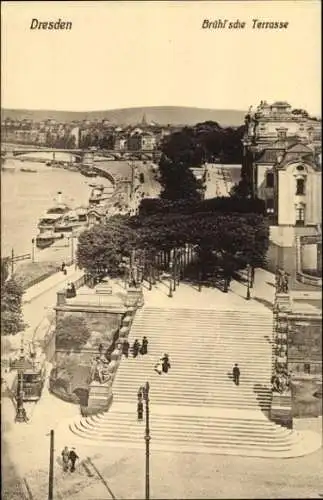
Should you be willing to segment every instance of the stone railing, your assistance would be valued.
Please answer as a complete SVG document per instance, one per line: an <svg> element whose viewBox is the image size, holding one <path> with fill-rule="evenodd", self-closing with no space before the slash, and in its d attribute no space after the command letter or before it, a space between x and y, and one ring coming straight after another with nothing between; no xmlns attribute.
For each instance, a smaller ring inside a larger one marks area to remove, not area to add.
<svg viewBox="0 0 323 500"><path fill-rule="evenodd" d="M112 385L122 358L123 350L123 344L128 337L130 330L137 308L143 305L142 289L137 289L128 288L127 312L123 315L118 333L114 343L114 349L110 356L110 360L108 367L109 376L107 381L102 384L96 381L92 381L89 387L88 407L82 409L82 415L88 415L98 413L104 411L108 411L113 401L113 396Z"/></svg>
<svg viewBox="0 0 323 500"><path fill-rule="evenodd" d="M274 316L274 359L272 379L272 403L270 413L270 419L275 422L285 427L292 428L292 403L290 387L290 378L288 372L288 338L290 326L288 318L292 311L292 299L288 293L276 293L273 312Z"/></svg>

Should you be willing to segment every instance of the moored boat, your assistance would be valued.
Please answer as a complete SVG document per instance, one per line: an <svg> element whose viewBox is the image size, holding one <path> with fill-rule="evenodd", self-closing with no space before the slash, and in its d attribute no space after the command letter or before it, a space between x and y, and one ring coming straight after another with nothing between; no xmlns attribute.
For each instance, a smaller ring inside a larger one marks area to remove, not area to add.
<svg viewBox="0 0 323 500"><path fill-rule="evenodd" d="M48 248L49 247L58 239L60 239L64 237L64 236L65 235L56 233L52 230L41 232L37 235L36 240L36 247L40 249Z"/></svg>
<svg viewBox="0 0 323 500"><path fill-rule="evenodd" d="M20 168L21 173L22 172L33 173L35 173L39 171L35 169L24 168Z"/></svg>

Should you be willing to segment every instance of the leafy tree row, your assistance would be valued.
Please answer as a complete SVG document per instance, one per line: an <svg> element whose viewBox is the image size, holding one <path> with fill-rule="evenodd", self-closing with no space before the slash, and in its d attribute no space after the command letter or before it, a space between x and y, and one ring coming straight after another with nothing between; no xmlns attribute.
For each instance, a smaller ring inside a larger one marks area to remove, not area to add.
<svg viewBox="0 0 323 500"><path fill-rule="evenodd" d="M122 273L122 264L124 257L130 257L133 249L145 251L152 255L160 251L168 251L174 248L180 248L188 244L195 246L200 252L213 253L220 256L228 274L232 274L235 269L242 268L248 263L254 266L262 265L268 248L268 229L264 217L260 214L208 212L178 213L174 212L132 217L122 216L113 217L105 224L95 226L80 235L77 253L78 265L93 276Z"/></svg>

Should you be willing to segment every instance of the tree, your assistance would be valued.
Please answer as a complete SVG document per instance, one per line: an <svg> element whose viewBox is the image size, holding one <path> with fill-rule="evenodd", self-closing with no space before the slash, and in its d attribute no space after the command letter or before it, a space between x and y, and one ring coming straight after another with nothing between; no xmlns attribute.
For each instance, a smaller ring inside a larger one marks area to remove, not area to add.
<svg viewBox="0 0 323 500"><path fill-rule="evenodd" d="M23 288L13 277L5 281L1 281L1 335L15 335L24 329L25 325L23 321L22 308L22 304ZM6 275L5 268L1 270L2 277Z"/></svg>
<svg viewBox="0 0 323 500"><path fill-rule="evenodd" d="M183 163L175 163L167 158L166 156L162 156L159 165L159 181L163 189L161 194L161 198L170 200L187 199L192 199L197 200L201 199L202 184L198 181L188 166Z"/></svg>
<svg viewBox="0 0 323 500"><path fill-rule="evenodd" d="M94 226L94 227L81 233L78 244L77 253L77 260L79 267L85 269L87 273L94 277L104 276L108 273L113 274L120 274L120 264L124 256L129 256L135 240L135 235L131 230L128 222L129 216L122 216L118 215L110 218L108 222Z"/></svg>
<svg viewBox="0 0 323 500"><path fill-rule="evenodd" d="M82 348L87 342L90 338L91 334L85 322L84 318L70 314L59 320L57 323L55 331L56 341L56 348L69 350L78 349Z"/></svg>

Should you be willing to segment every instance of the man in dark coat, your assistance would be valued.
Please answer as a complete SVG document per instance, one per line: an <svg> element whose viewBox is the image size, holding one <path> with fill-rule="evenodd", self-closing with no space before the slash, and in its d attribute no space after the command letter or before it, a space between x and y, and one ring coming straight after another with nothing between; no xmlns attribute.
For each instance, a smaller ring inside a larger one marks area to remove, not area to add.
<svg viewBox="0 0 323 500"><path fill-rule="evenodd" d="M137 357L138 354L140 350L140 344L138 340L139 339L136 339L133 344L132 349L133 356L134 358Z"/></svg>
<svg viewBox="0 0 323 500"><path fill-rule="evenodd" d="M164 355L161 360L162 364L162 372L164 373L168 373L168 371L171 367L168 354L164 354Z"/></svg>
<svg viewBox="0 0 323 500"><path fill-rule="evenodd" d="M69 453L69 461L71 462L71 466L70 471L73 472L75 471L75 464L77 459L79 458L75 451L75 447L74 449L73 447Z"/></svg>
<svg viewBox="0 0 323 500"><path fill-rule="evenodd" d="M238 364L235 364L233 368L233 380L236 385L239 385L240 374L240 370L238 366Z"/></svg>
<svg viewBox="0 0 323 500"><path fill-rule="evenodd" d="M130 346L128 340L125 339L125 340L122 345L122 353L126 356L124 357L128 358L129 352L129 348Z"/></svg>
<svg viewBox="0 0 323 500"><path fill-rule="evenodd" d="M144 355L148 353L148 340L146 336L144 336L142 340L142 344L140 352L143 356Z"/></svg>

